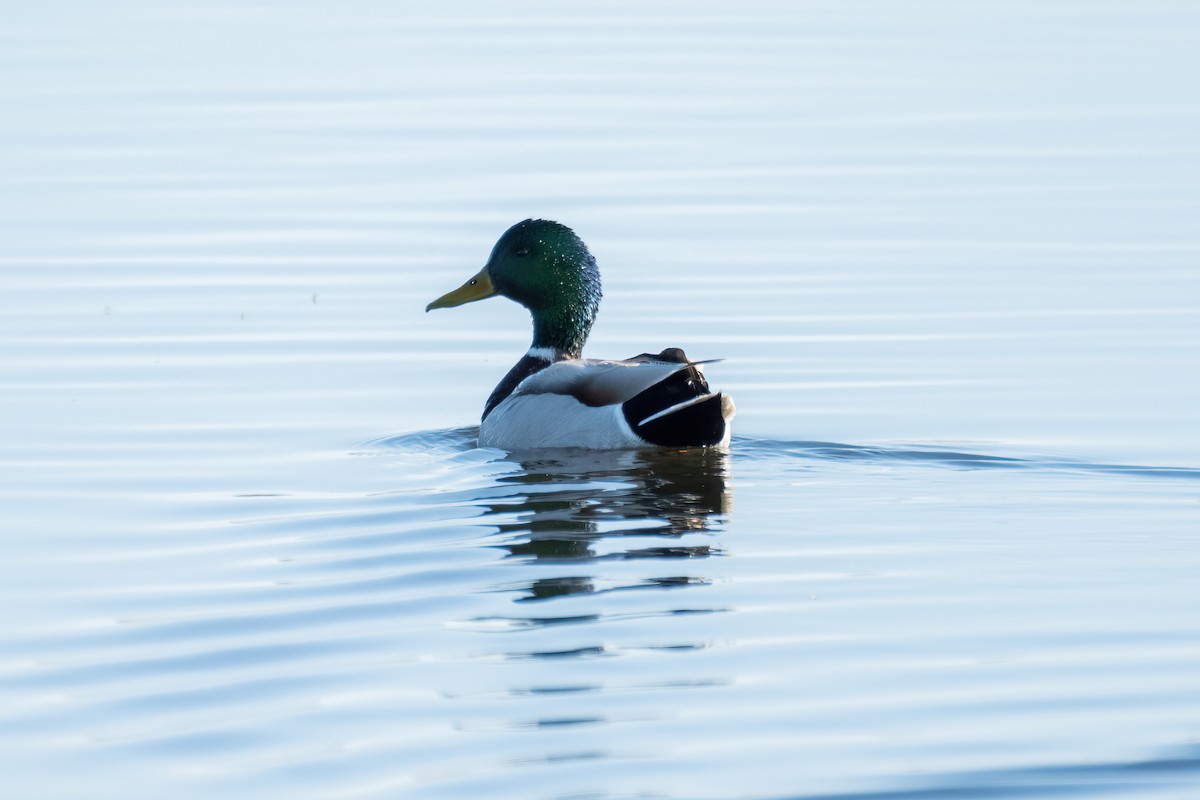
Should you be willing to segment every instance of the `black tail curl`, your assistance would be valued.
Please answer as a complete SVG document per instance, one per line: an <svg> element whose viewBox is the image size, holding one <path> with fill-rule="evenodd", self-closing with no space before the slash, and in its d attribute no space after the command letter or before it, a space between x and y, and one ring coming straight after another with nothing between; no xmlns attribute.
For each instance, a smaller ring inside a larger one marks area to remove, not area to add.
<svg viewBox="0 0 1200 800"><path fill-rule="evenodd" d="M723 399L721 393L711 393L707 382L696 367L690 366L674 373L625 402L622 408L626 420L636 434L653 444L672 447L700 446L717 444L724 438L726 427Z"/></svg>

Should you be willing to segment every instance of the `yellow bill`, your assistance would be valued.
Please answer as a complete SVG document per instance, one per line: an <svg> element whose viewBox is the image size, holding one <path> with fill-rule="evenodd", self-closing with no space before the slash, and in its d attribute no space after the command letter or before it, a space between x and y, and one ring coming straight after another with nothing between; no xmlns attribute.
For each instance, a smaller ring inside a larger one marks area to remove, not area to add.
<svg viewBox="0 0 1200 800"><path fill-rule="evenodd" d="M487 273L486 267L460 287L440 297L427 305L426 311L441 308L448 308L488 298L498 293L494 287Z"/></svg>

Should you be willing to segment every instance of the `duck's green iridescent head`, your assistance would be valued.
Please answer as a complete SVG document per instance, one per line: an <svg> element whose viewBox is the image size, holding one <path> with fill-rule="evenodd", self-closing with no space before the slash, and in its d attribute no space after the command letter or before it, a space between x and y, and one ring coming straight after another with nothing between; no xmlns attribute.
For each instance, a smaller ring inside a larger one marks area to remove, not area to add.
<svg viewBox="0 0 1200 800"><path fill-rule="evenodd" d="M592 327L601 295L601 284L595 260L584 243L570 228L553 221L529 219L516 224L501 236L482 270L461 287L431 302L425 310L452 307L500 294L530 309L534 326L533 347L554 349L569 357L578 357Z"/></svg>

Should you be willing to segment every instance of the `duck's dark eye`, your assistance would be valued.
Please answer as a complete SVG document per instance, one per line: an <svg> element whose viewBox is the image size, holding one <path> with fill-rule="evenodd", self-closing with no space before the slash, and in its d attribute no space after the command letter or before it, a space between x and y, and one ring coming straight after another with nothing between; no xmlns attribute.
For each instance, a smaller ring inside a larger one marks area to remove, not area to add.
<svg viewBox="0 0 1200 800"><path fill-rule="evenodd" d="M519 256L525 256L529 254L529 250L527 247L521 246L514 251L514 255Z"/></svg>

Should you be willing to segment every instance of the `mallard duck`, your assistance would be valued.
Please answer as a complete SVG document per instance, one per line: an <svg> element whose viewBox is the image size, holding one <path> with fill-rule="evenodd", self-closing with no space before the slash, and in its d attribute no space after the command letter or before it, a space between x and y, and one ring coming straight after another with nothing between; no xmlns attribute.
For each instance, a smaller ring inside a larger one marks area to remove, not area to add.
<svg viewBox="0 0 1200 800"><path fill-rule="evenodd" d="M531 311L533 327L532 346L492 391L484 406L478 444L508 450L559 447L610 449L661 446L677 447L728 445L734 408L731 398L709 389L699 362L691 361L680 348L670 348L621 360L582 359L582 349L593 326L602 292L596 261L582 240L570 228L554 221L529 219L512 226L497 241L484 268L464 284L427 305L426 310L453 307L498 295L514 300Z"/></svg>

